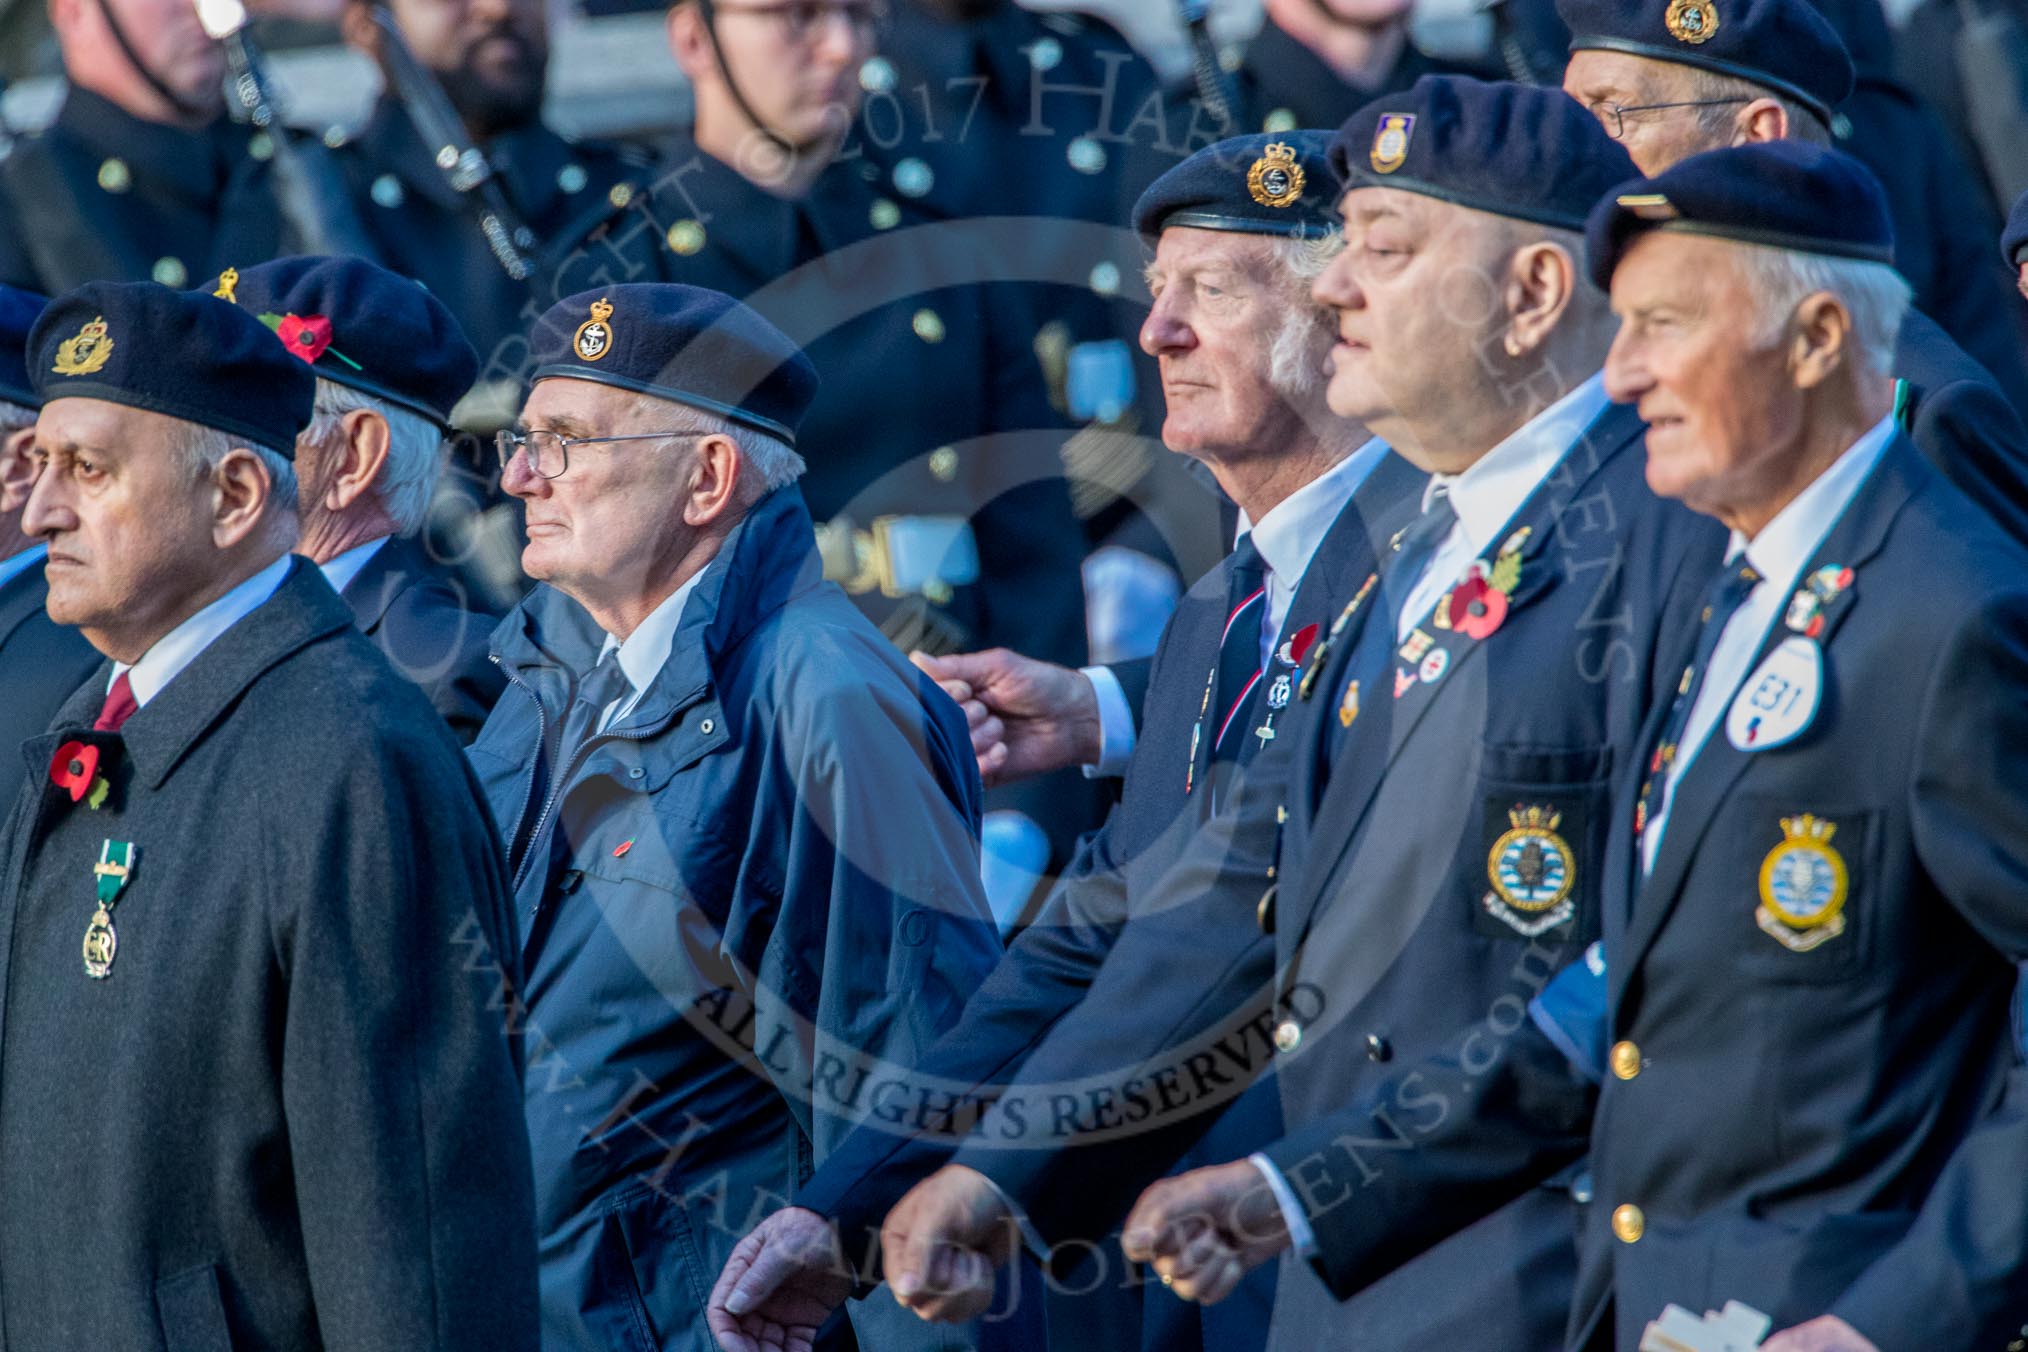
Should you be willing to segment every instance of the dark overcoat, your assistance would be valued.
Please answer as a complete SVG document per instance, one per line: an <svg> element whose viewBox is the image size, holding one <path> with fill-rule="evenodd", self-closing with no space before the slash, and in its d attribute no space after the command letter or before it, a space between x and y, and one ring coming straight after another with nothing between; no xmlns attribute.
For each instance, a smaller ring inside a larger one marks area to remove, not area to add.
<svg viewBox="0 0 2028 1352"><path fill-rule="evenodd" d="M388 669L314 565L298 559L274 596L220 636L113 735L91 733L110 675L103 666L26 750L31 779L0 839L0 1196L0 1346L145 1349L533 1349L536 1329L531 1177L502 999L517 945L496 833L458 747L418 693ZM139 853L110 913L118 944L108 976L88 976L82 954L106 841L129 842ZM48 782L52 754L73 739L97 748L111 791L98 810Z"/></svg>

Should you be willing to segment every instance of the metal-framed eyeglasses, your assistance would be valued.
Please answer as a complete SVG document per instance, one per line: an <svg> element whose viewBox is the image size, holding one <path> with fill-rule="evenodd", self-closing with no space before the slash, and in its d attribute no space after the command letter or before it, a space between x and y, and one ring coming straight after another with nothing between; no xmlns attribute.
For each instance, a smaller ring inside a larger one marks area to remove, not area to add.
<svg viewBox="0 0 2028 1352"><path fill-rule="evenodd" d="M1627 115L1667 110L1732 105L1748 103L1750 99L1743 97L1724 98L1656 103L1644 105L1622 105L1606 102L1588 104L1588 108L1613 140L1625 140Z"/></svg>
<svg viewBox="0 0 2028 1352"><path fill-rule="evenodd" d="M595 437L566 437L553 431L539 430L521 433L502 428L495 436L495 447L503 473L516 454L525 451L530 469L538 478L556 479L566 472L569 462L569 447L644 440L696 439L712 433L692 431L675 431Z"/></svg>

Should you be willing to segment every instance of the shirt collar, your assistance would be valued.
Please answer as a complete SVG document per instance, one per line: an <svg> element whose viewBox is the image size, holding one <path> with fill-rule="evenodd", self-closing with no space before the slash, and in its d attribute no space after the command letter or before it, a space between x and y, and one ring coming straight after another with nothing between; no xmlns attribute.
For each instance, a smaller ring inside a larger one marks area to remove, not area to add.
<svg viewBox="0 0 2028 1352"><path fill-rule="evenodd" d="M1287 579L1299 578L1346 504L1390 448L1378 438L1372 438L1323 473L1284 498L1257 523L1250 523L1242 511L1237 534L1250 536L1271 574Z"/></svg>
<svg viewBox="0 0 2028 1352"><path fill-rule="evenodd" d="M342 596L376 554L388 541L389 537L383 536L348 550L320 565L321 570L334 591Z"/></svg>
<svg viewBox="0 0 2028 1352"><path fill-rule="evenodd" d="M600 661L617 648L621 670L636 693L645 692L666 663L688 599L706 570L700 569L651 612L624 642L608 633L600 650Z"/></svg>
<svg viewBox="0 0 2028 1352"><path fill-rule="evenodd" d="M1460 475L1432 477L1423 500L1426 509L1440 485L1445 490L1473 555L1482 553L1608 405L1602 374L1597 372L1510 435Z"/></svg>
<svg viewBox="0 0 2028 1352"><path fill-rule="evenodd" d="M137 706L144 706L226 631L271 598L287 576L294 556L286 554L191 616L158 641L132 666L115 662L108 687L126 672Z"/></svg>
<svg viewBox="0 0 2028 1352"><path fill-rule="evenodd" d="M0 586L4 586L19 576L42 564L47 557L47 544L36 544L4 559L0 559Z"/></svg>
<svg viewBox="0 0 2028 1352"><path fill-rule="evenodd" d="M1897 427L1891 414L1862 434L1837 460L1791 501L1750 542L1740 531L1733 530L1727 552L1728 561L1738 558L1742 550L1759 576L1784 586L1797 577L1840 517L1880 458Z"/></svg>

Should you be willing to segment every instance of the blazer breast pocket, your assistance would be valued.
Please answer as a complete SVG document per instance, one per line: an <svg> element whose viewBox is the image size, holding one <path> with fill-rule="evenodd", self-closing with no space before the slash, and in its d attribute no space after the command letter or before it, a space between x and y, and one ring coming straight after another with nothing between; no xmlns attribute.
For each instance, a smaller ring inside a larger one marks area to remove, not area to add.
<svg viewBox="0 0 2028 1352"><path fill-rule="evenodd" d="M1813 983L1847 979L1864 965L1870 935L1881 810L1813 800L1807 795L1740 794L1711 826L1700 855L1709 861L1688 881L1687 890L1700 894L1710 887L1722 891L1722 898L1686 897L1731 931L1723 947L1736 952L1755 977L1772 981Z"/></svg>
<svg viewBox="0 0 2028 1352"><path fill-rule="evenodd" d="M1610 746L1560 748L1491 744L1483 748L1480 781L1469 808L1479 816L1477 837L1467 835L1467 849L1476 851L1466 871L1472 926L1482 936L1507 939L1562 939L1593 932L1598 925L1599 870L1605 851L1612 758Z"/></svg>

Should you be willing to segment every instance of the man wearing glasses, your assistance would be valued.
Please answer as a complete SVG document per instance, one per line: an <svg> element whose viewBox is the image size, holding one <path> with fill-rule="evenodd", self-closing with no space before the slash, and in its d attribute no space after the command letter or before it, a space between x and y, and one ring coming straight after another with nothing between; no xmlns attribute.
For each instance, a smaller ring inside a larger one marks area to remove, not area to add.
<svg viewBox="0 0 2028 1352"><path fill-rule="evenodd" d="M1854 64L1842 40L1808 0L1559 0L1558 12L1573 34L1563 88L1592 110L1644 174L1655 175L1693 154L1743 143L1789 139L1829 146L1837 108L1854 89ZM1897 418L1927 459L2016 539L2028 540L2028 429L1993 377L1928 316L1911 309L1894 353ZM1987 362L2020 360L2005 344ZM1905 244L1899 246L1902 271L1913 277Z"/></svg>
<svg viewBox="0 0 2028 1352"><path fill-rule="evenodd" d="M883 10L872 0L680 0L668 15L669 44L695 91L695 122L671 142L655 190L637 203L610 274L704 286L743 299L804 349L824 382L802 427L805 443L821 448L801 486L815 520L825 570L900 649L940 654L1000 645L1072 667L1084 661L1083 539L1063 477L1067 419L1052 406L1037 351L1038 316L996 268L969 222L933 223L911 191L922 181L887 182L858 147L886 130L877 104L861 114L860 70L873 54ZM988 794L989 839L1009 830L1033 844L1045 832L1059 863L1096 813L1091 787L1074 771Z"/></svg>
<svg viewBox="0 0 2028 1352"><path fill-rule="evenodd" d="M494 633L494 655L510 685L468 754L503 832L522 939L527 1008L512 1011L528 1069L523 1107L533 1154L545 1348L708 1348L703 1296L740 1236L792 1194L860 1116L903 1111L888 1064L913 1065L1000 956L978 879L979 784L962 715L825 581L800 489L796 431L817 386L810 364L780 332L722 293L643 283L581 293L553 306L533 334L534 383L517 432L499 435L503 488L526 505L525 572L542 582ZM910 1349L937 1343L893 1302L871 1302L851 1314L863 1346Z"/></svg>

